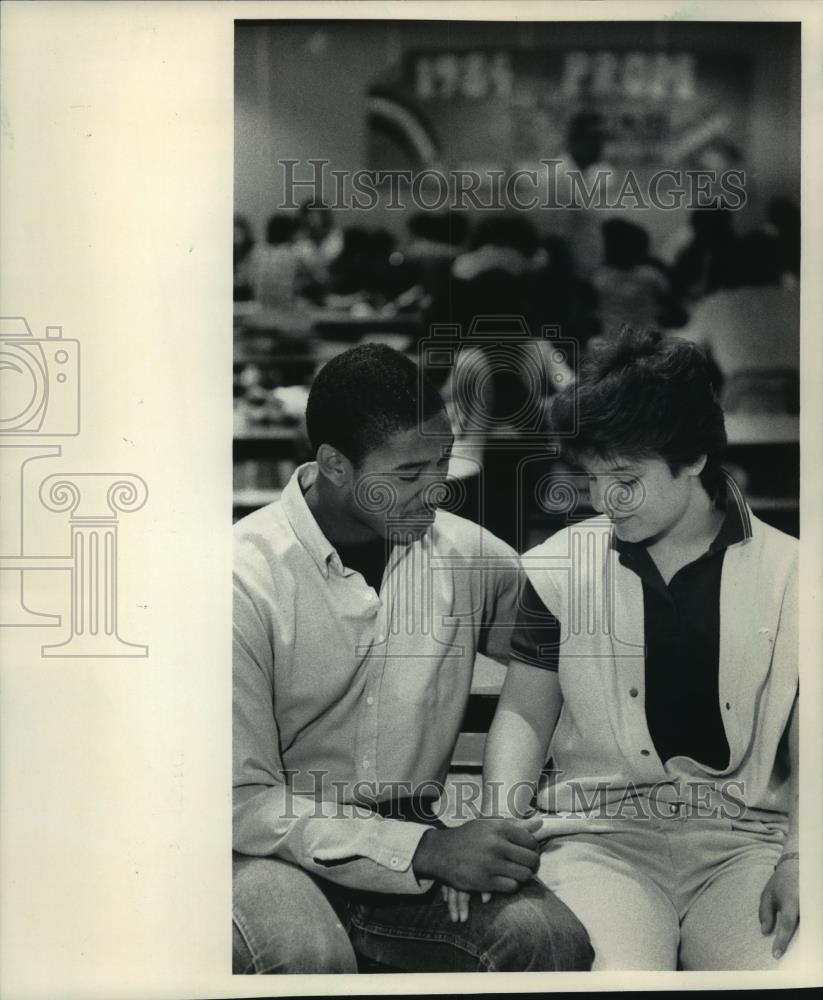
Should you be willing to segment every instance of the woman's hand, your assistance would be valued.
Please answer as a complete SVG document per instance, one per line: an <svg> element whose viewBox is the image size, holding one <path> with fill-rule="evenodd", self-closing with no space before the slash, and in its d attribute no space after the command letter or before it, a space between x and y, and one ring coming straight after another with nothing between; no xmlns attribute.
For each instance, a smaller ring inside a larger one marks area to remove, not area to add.
<svg viewBox="0 0 823 1000"><path fill-rule="evenodd" d="M441 888L442 899L447 903L451 921L464 923L468 921L470 906L470 892L455 889L442 883ZM491 899L491 892L481 892L481 900L484 904Z"/></svg>
<svg viewBox="0 0 823 1000"><path fill-rule="evenodd" d="M776 930L772 951L773 956L778 959L784 954L795 932L799 922L799 860L793 857L780 862L765 887L761 896L759 910L759 917L763 934L768 935Z"/></svg>

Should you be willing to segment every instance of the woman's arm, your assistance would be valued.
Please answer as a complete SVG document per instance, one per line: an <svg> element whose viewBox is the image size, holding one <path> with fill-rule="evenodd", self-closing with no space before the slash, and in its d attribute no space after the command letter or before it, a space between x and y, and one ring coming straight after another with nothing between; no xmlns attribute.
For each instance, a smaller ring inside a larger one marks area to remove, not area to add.
<svg viewBox="0 0 823 1000"><path fill-rule="evenodd" d="M798 804L799 796L799 736L798 701L796 697L788 725L788 734L790 798L788 816L788 831L781 856L761 896L759 911L762 932L766 935L775 932L772 951L775 958L779 960L793 938L799 922L799 855L798 850L799 828Z"/></svg>
<svg viewBox="0 0 823 1000"><path fill-rule="evenodd" d="M520 817L528 815L562 705L562 697L557 672L539 668L515 661L509 666L497 709L486 743L483 773L483 815Z"/></svg>

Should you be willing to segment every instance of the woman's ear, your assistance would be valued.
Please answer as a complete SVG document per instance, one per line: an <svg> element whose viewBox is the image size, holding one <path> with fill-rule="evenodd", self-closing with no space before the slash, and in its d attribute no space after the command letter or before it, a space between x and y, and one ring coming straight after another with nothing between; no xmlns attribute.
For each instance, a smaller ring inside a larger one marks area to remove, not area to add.
<svg viewBox="0 0 823 1000"><path fill-rule="evenodd" d="M707 460L707 455L703 454L697 458L694 462L687 464L684 469L689 476L699 476L704 470Z"/></svg>

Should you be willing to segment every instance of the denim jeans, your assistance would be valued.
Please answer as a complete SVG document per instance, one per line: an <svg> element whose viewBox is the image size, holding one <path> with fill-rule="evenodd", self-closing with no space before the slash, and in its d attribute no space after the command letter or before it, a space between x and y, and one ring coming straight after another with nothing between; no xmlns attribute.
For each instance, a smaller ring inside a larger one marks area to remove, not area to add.
<svg viewBox="0 0 823 1000"><path fill-rule="evenodd" d="M233 972L238 973L315 973L358 972L358 957L401 972L556 971L588 970L594 957L586 930L571 910L535 877L512 895L495 894L485 905L475 896L467 923L452 922L438 884L423 894L387 894L345 888L276 858L233 855ZM382 814L443 828L443 823L432 811L432 802L424 800L398 800L375 805Z"/></svg>
<svg viewBox="0 0 823 1000"><path fill-rule="evenodd" d="M467 923L452 923L438 886L421 895L391 895L344 889L277 858L234 856L233 973L357 973L358 956L404 972L550 971L589 970L594 956L586 931L568 907L534 878L513 895L495 894L487 904L474 897Z"/></svg>

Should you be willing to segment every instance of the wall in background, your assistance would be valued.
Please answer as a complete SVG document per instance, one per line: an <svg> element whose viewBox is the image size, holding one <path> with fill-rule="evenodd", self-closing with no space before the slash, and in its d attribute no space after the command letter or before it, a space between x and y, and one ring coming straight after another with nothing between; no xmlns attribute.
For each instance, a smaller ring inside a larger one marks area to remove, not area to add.
<svg viewBox="0 0 823 1000"><path fill-rule="evenodd" d="M646 23L583 23L383 22L241 22L236 30L235 208L249 218L259 236L265 220L283 197L283 173L276 160L327 158L331 169L353 171L370 167L367 130L367 89L401 60L407 50L450 48L456 50L500 48L544 51L547 60L558 59L565 50L598 48L740 53L751 61L751 100L745 156L749 202L738 228L760 223L768 197L779 194L799 199L800 149L800 26L790 24L650 22ZM342 225L384 226L399 235L404 231L406 216L380 206L368 212L340 211ZM636 217L651 231L656 252L663 252L668 237L684 221L680 212L651 212Z"/></svg>

